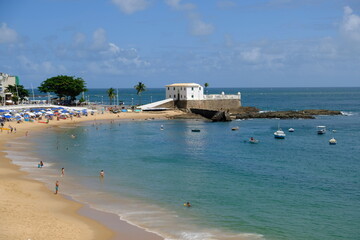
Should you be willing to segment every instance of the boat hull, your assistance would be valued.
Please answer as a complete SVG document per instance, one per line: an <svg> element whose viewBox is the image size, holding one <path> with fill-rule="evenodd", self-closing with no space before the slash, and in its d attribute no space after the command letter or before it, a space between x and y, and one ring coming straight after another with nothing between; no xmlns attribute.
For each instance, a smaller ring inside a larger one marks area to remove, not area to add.
<svg viewBox="0 0 360 240"><path fill-rule="evenodd" d="M274 138L279 139L285 139L285 136L274 135Z"/></svg>

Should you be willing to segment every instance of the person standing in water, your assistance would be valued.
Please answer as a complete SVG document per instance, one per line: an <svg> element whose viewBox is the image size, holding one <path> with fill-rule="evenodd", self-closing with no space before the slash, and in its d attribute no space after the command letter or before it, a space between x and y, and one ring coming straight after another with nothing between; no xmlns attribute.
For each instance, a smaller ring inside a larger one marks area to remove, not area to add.
<svg viewBox="0 0 360 240"><path fill-rule="evenodd" d="M59 181L56 181L55 186L55 194L57 194L59 189Z"/></svg>
<svg viewBox="0 0 360 240"><path fill-rule="evenodd" d="M64 168L62 168L61 171L61 176L64 176Z"/></svg>
<svg viewBox="0 0 360 240"><path fill-rule="evenodd" d="M103 178L104 178L104 170L101 170L100 173L100 177Z"/></svg>

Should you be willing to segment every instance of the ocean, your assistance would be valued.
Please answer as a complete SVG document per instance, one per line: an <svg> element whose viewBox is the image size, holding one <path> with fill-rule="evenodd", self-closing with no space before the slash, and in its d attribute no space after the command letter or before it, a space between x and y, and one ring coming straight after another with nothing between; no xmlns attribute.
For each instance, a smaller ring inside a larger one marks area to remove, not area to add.
<svg viewBox="0 0 360 240"><path fill-rule="evenodd" d="M96 209L117 214L124 220L148 230L159 234L167 239L198 240L222 239L315 240L359 239L360 203L360 88L265 88L219 89L209 88L208 93L241 93L243 106L256 106L264 111L279 110L323 109L343 111L343 116L318 116L312 120L298 119L294 120L260 119L226 122L210 122L198 120L168 120L99 122L95 124L91 122L75 127L66 126L50 129L26 143L13 142L9 146L8 155L34 178L45 182L52 190L56 178L61 180L60 191ZM143 103L164 99L165 89L148 89L142 96ZM138 100L134 89L118 89L123 97L119 99L127 103ZM287 135L285 139L274 139L273 134L280 125ZM106 98L106 89L92 89L87 92L99 98L104 90L102 100ZM328 130L325 135L316 135L317 125L326 125ZM45 168L39 170L36 166L40 159L45 162ZM337 138L338 145L329 145L328 140L333 137ZM251 137L258 139L259 144L250 144L247 140ZM105 177L102 181L99 176L100 169L105 171ZM65 168L65 177L60 177L61 167ZM192 208L183 207L185 202L191 202ZM287 132L287 128L295 128L295 133ZM238 127L239 131L231 131L231 127ZM202 131L192 132L194 128Z"/></svg>

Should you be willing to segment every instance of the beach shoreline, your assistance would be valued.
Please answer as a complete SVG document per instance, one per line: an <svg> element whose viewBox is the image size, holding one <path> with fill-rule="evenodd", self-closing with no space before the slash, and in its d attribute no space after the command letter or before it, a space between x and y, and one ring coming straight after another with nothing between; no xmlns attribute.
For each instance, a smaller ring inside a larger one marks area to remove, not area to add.
<svg viewBox="0 0 360 240"><path fill-rule="evenodd" d="M55 195L44 183L29 178L27 173L23 171L8 158L6 156L6 145L9 141L13 141L20 137L31 138L31 134L39 134L49 128L65 125L76 125L83 122L100 121L131 120L142 120L167 119L184 114L182 111L165 111L163 112L155 112L125 113L115 114L107 112L103 114L97 114L92 116L62 120L53 120L46 124L35 122L27 122L18 124L13 122L6 122L5 126L10 125L16 128L16 133L12 133L5 131L0 132L0 201L2 202L0 224L0 239L49 239L49 235L54 239L102 239L123 240L132 239L159 240L164 238L121 220L117 215L95 210L66 196L61 193L61 187L58 195Z"/></svg>

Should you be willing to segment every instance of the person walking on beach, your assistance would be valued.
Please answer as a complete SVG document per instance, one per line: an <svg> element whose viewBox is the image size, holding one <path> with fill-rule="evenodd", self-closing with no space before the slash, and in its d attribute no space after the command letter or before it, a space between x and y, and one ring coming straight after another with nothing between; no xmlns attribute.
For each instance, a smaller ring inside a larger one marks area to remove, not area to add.
<svg viewBox="0 0 360 240"><path fill-rule="evenodd" d="M57 194L59 189L59 181L57 180L55 184L55 194Z"/></svg>
<svg viewBox="0 0 360 240"><path fill-rule="evenodd" d="M40 167L42 168L44 165L42 161L40 161Z"/></svg>

